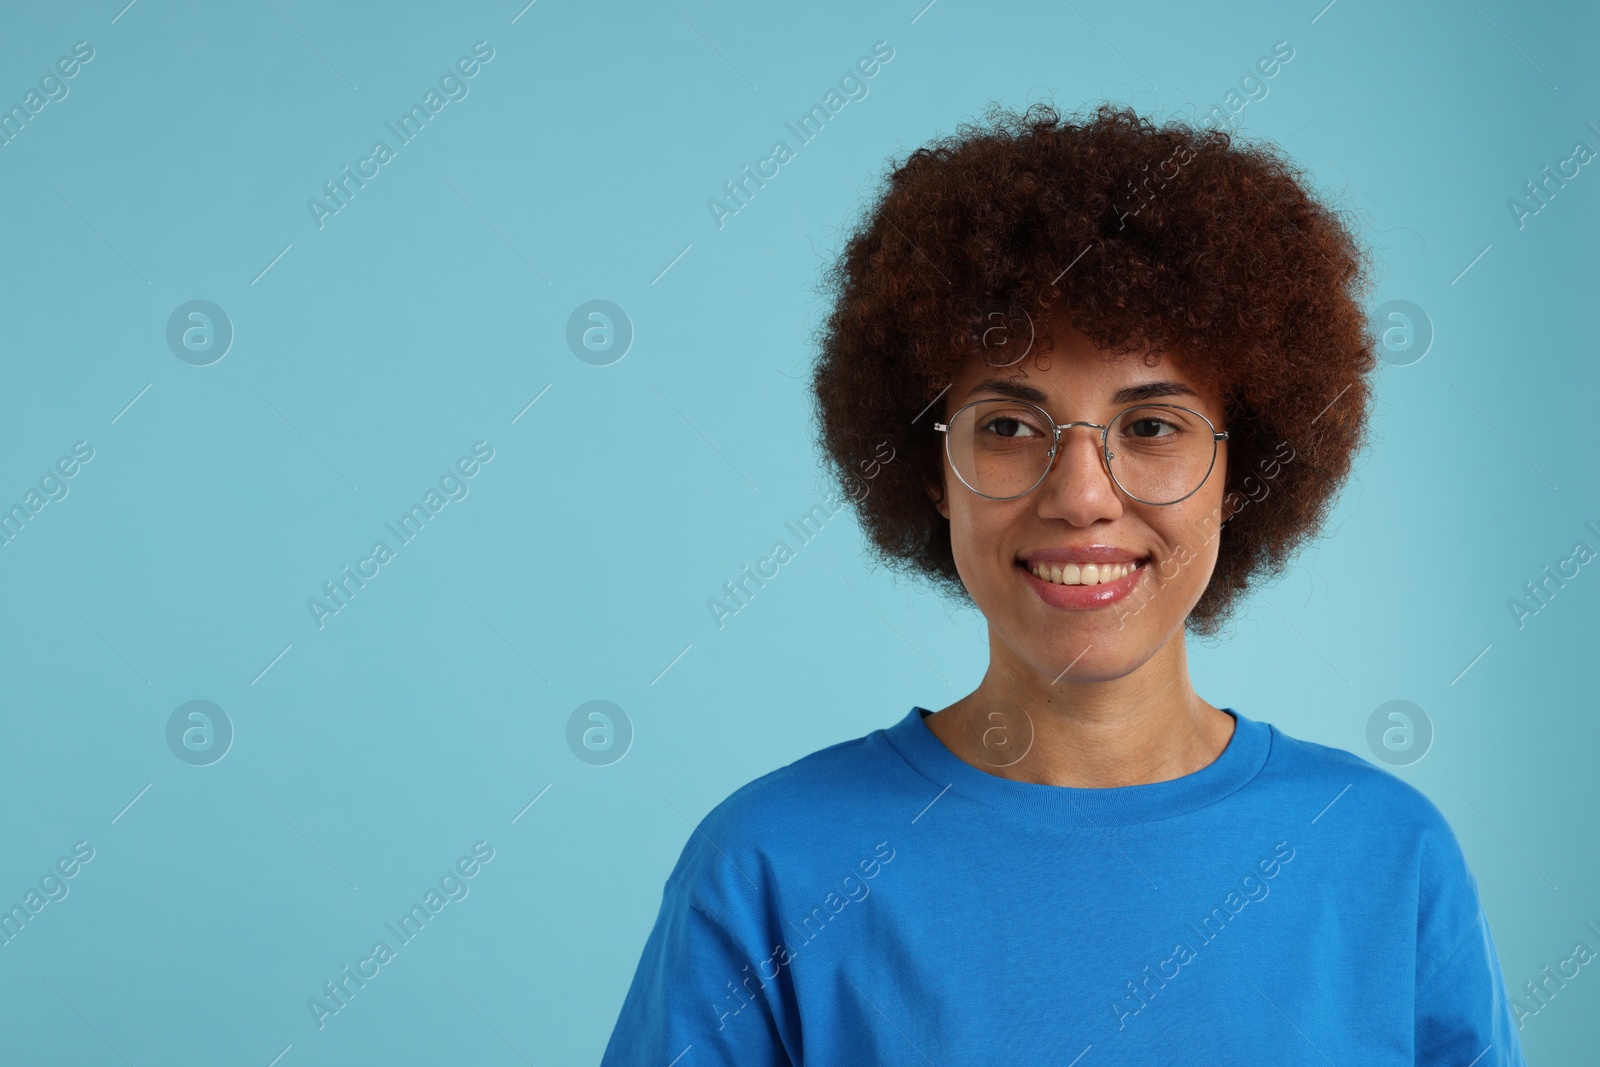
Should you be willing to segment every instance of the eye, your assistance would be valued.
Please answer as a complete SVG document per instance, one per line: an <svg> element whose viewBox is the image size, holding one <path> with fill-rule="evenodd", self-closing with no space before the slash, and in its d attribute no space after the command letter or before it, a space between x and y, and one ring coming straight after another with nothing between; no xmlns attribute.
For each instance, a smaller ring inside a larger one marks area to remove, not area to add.
<svg viewBox="0 0 1600 1067"><path fill-rule="evenodd" d="M1205 438L1205 429L1195 415L1178 408L1155 405L1148 408L1132 408L1121 415L1112 427L1112 435L1126 448L1145 448L1169 451L1179 448L1189 448L1191 442Z"/></svg>
<svg viewBox="0 0 1600 1067"><path fill-rule="evenodd" d="M1181 428L1165 418L1149 415L1143 415L1127 421L1124 432L1129 436L1149 439L1162 437L1182 432Z"/></svg>
<svg viewBox="0 0 1600 1067"><path fill-rule="evenodd" d="M1032 436L1043 436L1043 432L1029 421L1014 415L997 415L987 420L983 427L984 432L1003 438L1026 438Z"/></svg>

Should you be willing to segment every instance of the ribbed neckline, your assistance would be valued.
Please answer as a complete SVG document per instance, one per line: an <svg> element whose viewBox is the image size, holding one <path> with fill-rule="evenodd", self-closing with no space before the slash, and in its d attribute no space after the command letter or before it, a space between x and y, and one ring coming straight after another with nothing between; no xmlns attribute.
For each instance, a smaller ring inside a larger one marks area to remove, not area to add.
<svg viewBox="0 0 1600 1067"><path fill-rule="evenodd" d="M1091 829L1103 826L1125 826L1165 819L1203 808L1239 790L1260 772L1270 754L1273 726L1251 719L1230 708L1221 709L1235 718L1235 729L1226 747L1212 763L1190 774L1162 782L1107 788L1073 787L1021 782L993 775L960 759L928 727L924 718L933 712L915 705L901 721L883 731L891 746L918 772L953 793L1000 810L1041 820L1056 829Z"/></svg>

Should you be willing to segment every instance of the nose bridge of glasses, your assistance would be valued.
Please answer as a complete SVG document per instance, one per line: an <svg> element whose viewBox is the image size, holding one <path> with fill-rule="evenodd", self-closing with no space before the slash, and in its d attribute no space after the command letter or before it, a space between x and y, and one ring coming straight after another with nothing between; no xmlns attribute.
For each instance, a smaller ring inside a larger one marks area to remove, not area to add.
<svg viewBox="0 0 1600 1067"><path fill-rule="evenodd" d="M1105 433L1108 426L1085 421L1075 421L1056 424L1057 436L1055 451L1045 477L1058 467L1064 466L1063 457L1070 445L1071 436L1067 431L1076 428L1081 428L1096 431L1093 436L1085 435L1085 447L1091 448L1095 457L1095 464L1103 474L1109 475L1108 461L1105 456Z"/></svg>
<svg viewBox="0 0 1600 1067"><path fill-rule="evenodd" d="M1077 427L1084 427L1102 431L1106 430L1107 426L1103 424L1097 424L1086 421L1072 421L1074 422L1060 423L1056 424L1056 430L1063 431Z"/></svg>

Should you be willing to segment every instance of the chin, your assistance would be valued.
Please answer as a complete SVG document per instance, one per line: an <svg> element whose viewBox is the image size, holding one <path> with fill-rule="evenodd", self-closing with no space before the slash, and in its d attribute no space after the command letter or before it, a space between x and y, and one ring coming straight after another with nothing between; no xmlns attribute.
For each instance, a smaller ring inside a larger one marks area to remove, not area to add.
<svg viewBox="0 0 1600 1067"><path fill-rule="evenodd" d="M1155 654L1156 648L1130 639L1128 635L1117 635L1113 639L1097 642L1091 633L1081 643L1070 640L1037 650L1033 658L1040 672L1056 681L1091 683L1115 681L1135 672Z"/></svg>

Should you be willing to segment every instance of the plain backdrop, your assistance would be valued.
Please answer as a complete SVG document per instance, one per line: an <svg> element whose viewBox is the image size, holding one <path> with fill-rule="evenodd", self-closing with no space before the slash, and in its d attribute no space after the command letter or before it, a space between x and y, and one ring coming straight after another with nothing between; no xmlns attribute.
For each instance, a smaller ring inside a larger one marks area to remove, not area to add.
<svg viewBox="0 0 1600 1067"><path fill-rule="evenodd" d="M1508 603L1584 543L1600 551L1594 303L1600 172L1586 164L1520 222L1508 202L1583 143L1600 152L1599 18L1592 7L1479 0L1422 3L819 3L776 5L690 0L349 4L101 0L0 15L0 104L23 106L0 153L5 220L0 505L41 503L1 550L0 905L20 904L77 841L94 852L0 951L6 1059L83 1064L584 1063L599 1059L679 850L709 807L758 774L970 692L988 662L984 620L865 560L859 527L843 512L801 548L784 527L824 499L805 380L824 312L819 275L895 160L997 103L1124 101L1153 116L1196 117L1222 103L1278 41L1295 53L1235 119L1240 135L1282 143L1381 259L1371 309L1413 307L1379 376L1374 436L1323 537L1282 581L1254 592L1220 640L1190 643L1193 680L1205 699L1378 762L1368 722L1390 700L1414 703L1433 733L1422 757L1392 768L1446 812L1476 873L1512 993L1585 943L1600 951L1595 778L1598 563L1583 567L1520 624ZM480 841L494 858L321 1027L308 1005ZM1571 1063L1594 1043L1600 978L1585 966L1522 1030L1530 1062ZM197 699L223 710L233 734L223 759L197 766L167 739L174 711ZM894 55L808 144L787 130L879 41ZM782 538L797 555L720 629L706 603ZM569 720L593 699L619 707L633 736L621 759L569 743ZM597 299L619 308L633 334L622 358L568 343L572 315ZM479 43L493 52L405 145L387 130ZM782 138L795 156L721 226L708 202ZM381 539L395 554L321 625L309 603ZM334 214L307 206L383 138L394 153ZM403 547L386 529L442 482L456 492ZM234 335L220 360L185 310L196 299L220 308ZM80 40L94 52L73 74L25 102ZM459 482L446 478L479 441L494 457ZM68 478L47 477L80 441L94 454Z"/></svg>

